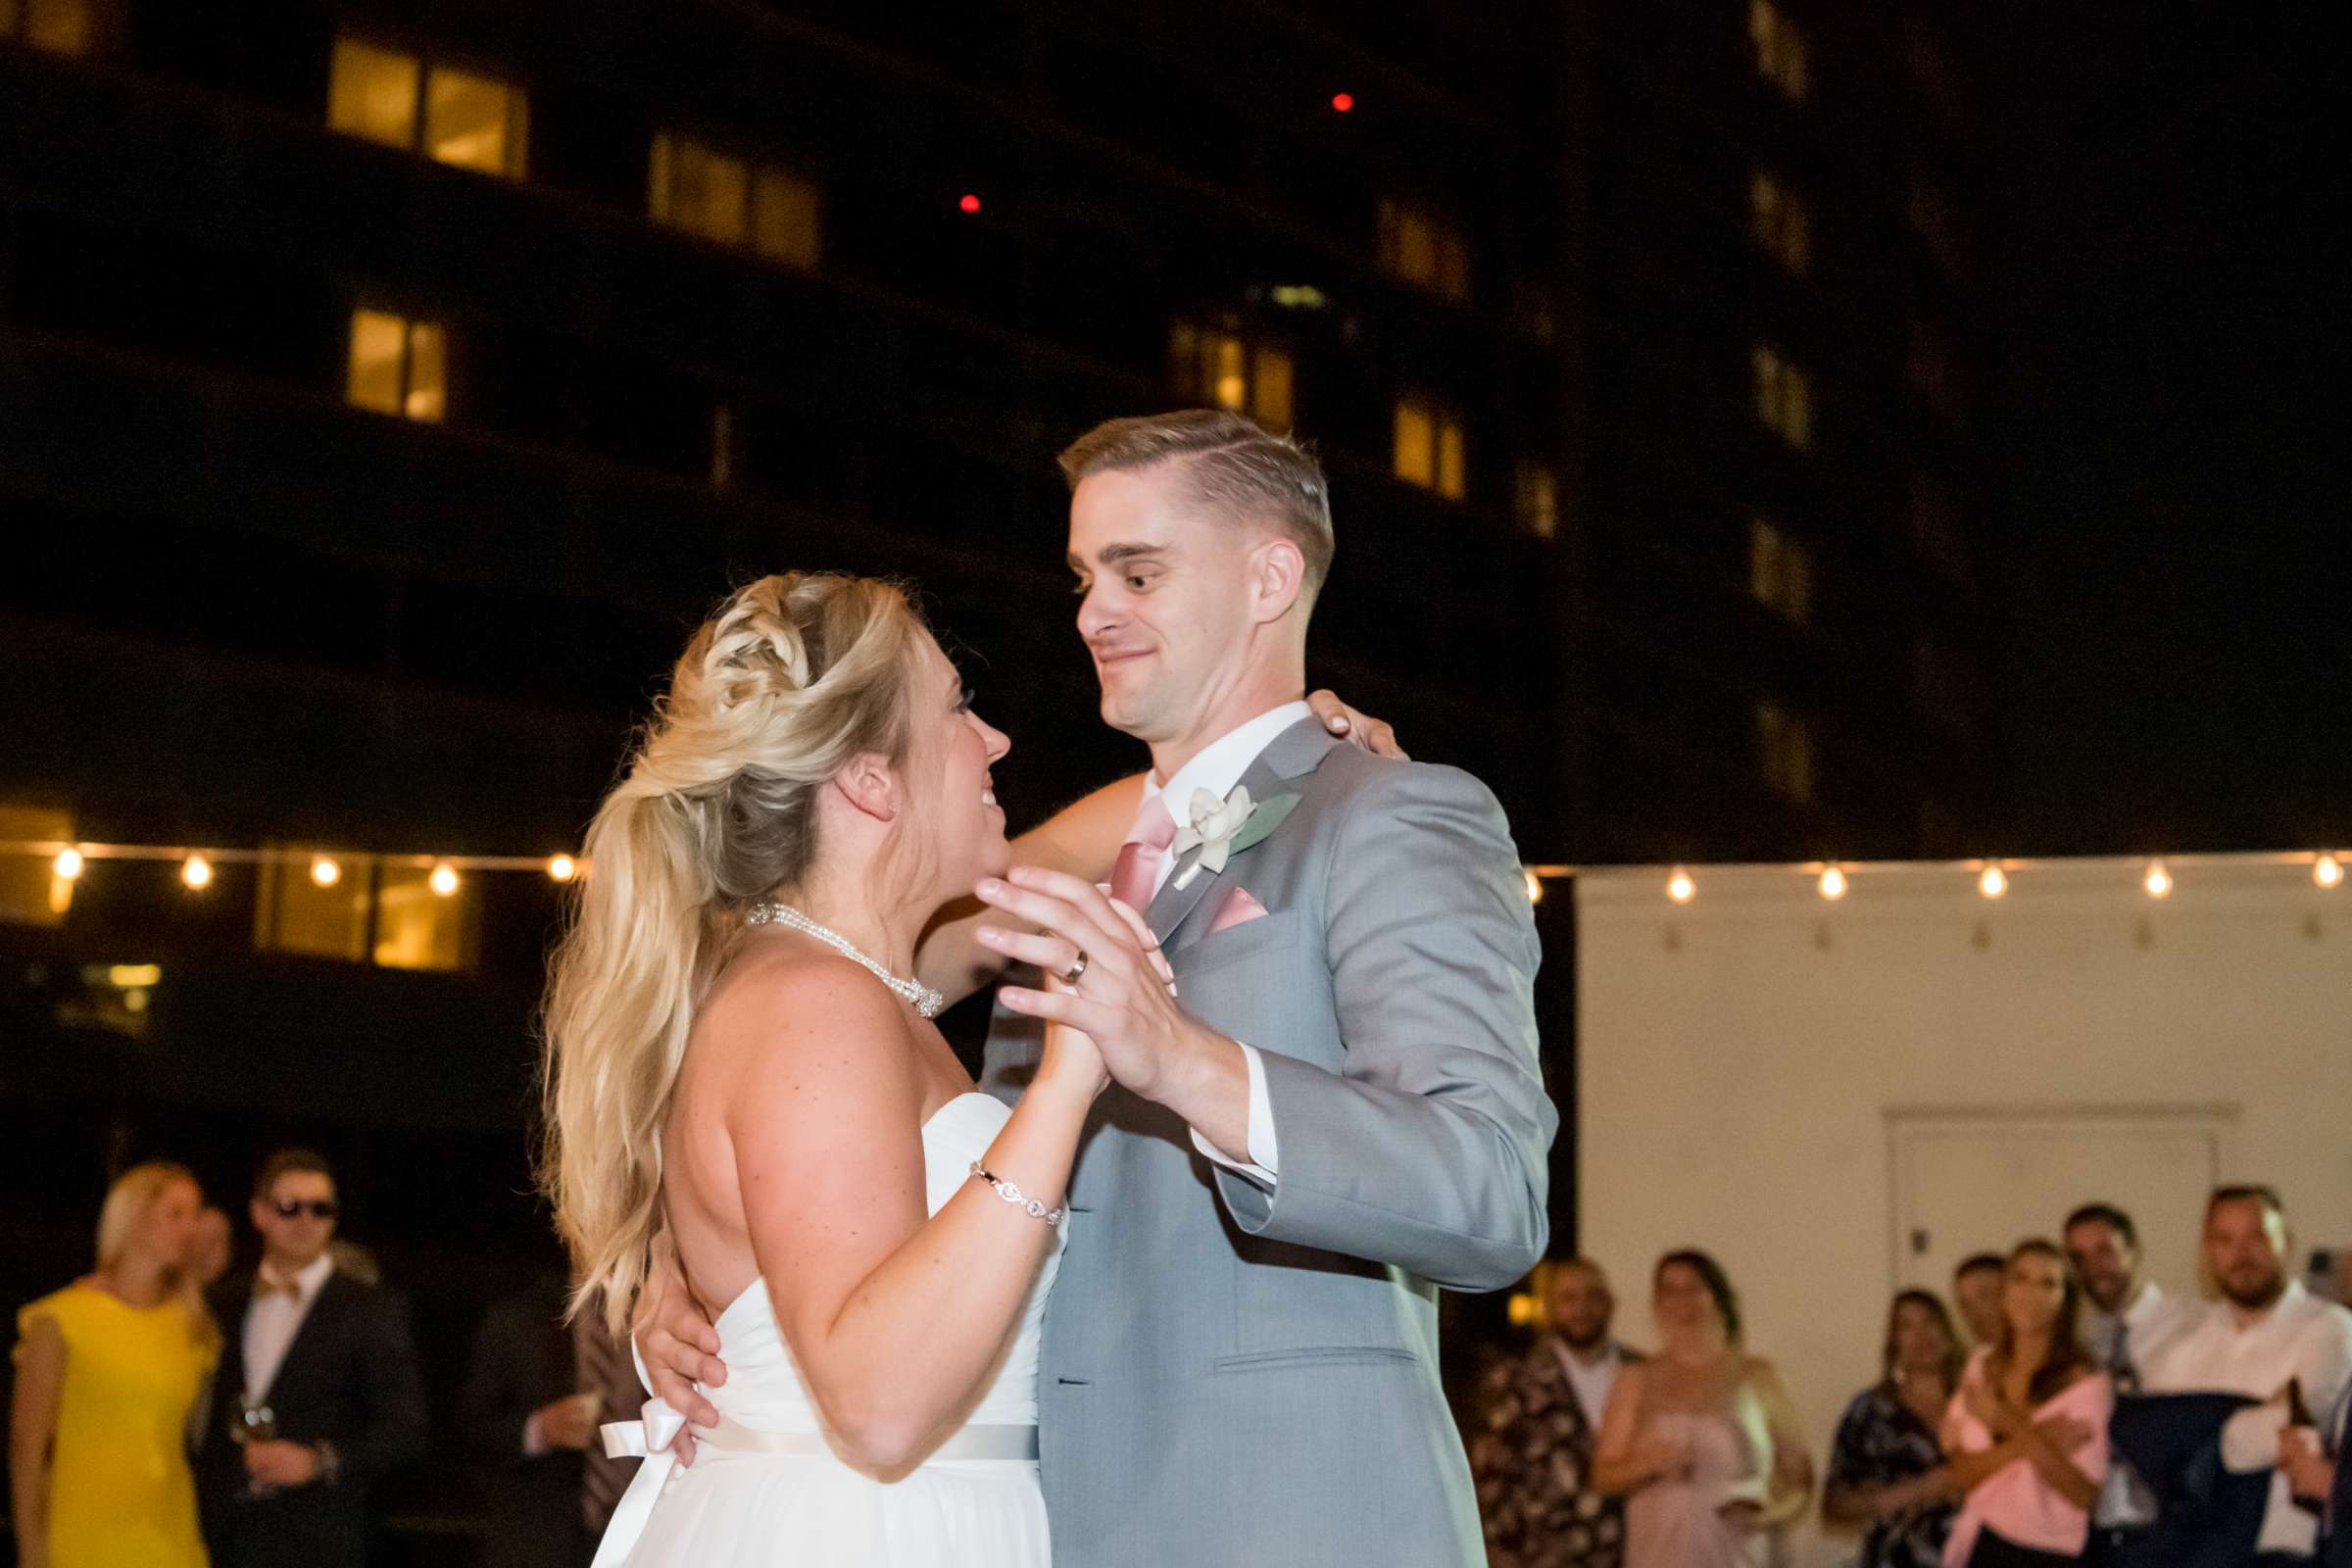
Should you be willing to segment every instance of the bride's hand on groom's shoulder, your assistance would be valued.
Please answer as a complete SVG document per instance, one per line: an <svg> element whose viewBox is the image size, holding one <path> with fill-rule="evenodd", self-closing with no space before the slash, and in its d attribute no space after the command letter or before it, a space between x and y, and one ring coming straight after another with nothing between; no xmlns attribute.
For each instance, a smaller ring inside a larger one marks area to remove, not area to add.
<svg viewBox="0 0 2352 1568"><path fill-rule="evenodd" d="M1099 1050L1110 1076L1150 1099L1170 1062L1200 1027L1178 1006L1171 969L1148 925L1095 885L1061 872L1025 866L979 885L982 902L1038 930L1035 934L994 925L980 928L982 944L1011 958L1032 963L1055 979L1045 990L1006 986L998 995L1006 1007L1083 1032Z"/></svg>
<svg viewBox="0 0 2352 1568"><path fill-rule="evenodd" d="M1328 689L1317 689L1306 700L1329 732L1373 755L1398 760L1407 760L1410 757L1396 741L1393 727L1387 722L1355 710Z"/></svg>

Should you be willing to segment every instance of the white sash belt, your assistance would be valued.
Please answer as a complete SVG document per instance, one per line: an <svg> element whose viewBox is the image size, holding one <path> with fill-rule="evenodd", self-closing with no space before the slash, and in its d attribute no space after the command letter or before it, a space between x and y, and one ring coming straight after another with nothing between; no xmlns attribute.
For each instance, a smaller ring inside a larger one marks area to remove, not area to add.
<svg viewBox="0 0 2352 1568"><path fill-rule="evenodd" d="M596 1554L592 1568L618 1568L642 1534L666 1484L677 1467L673 1443L686 1424L682 1415L661 1398L647 1400L639 1421L605 1424L601 1429L604 1450L609 1457L642 1456L645 1460L619 1499ZM1039 1454L1037 1428L1032 1424L974 1424L958 1430L925 1457L929 1460L1036 1460ZM832 1449L821 1432L765 1433L723 1418L717 1427L695 1430L697 1446L713 1452L813 1457L830 1456Z"/></svg>

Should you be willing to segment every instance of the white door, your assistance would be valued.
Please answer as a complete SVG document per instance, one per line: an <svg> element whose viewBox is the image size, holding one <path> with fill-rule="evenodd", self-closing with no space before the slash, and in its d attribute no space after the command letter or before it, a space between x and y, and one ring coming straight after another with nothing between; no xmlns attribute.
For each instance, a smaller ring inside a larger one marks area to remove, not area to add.
<svg viewBox="0 0 2352 1568"><path fill-rule="evenodd" d="M1889 1112L1894 1285L1919 1286L1948 1298L1952 1271L1961 1259L1980 1251L2004 1253L2019 1240L2037 1236L2060 1242L2064 1215L2084 1201L2101 1200L2120 1206L2135 1221L2147 1271L2169 1294L2194 1296L2204 1202L2220 1176L2235 1107L2138 1110L2115 1108L2045 1111Z"/></svg>

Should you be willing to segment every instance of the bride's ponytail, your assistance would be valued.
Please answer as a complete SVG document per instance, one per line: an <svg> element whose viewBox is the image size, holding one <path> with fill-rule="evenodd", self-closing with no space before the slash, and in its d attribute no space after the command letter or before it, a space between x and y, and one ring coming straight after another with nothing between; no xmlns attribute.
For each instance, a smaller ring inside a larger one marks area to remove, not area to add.
<svg viewBox="0 0 2352 1568"><path fill-rule="evenodd" d="M693 638L623 776L602 804L589 830L573 917L553 960L544 1012L545 1136L539 1174L574 1261L575 1306L601 1291L608 1327L620 1333L646 1272L649 1246L660 1228L661 1137L697 1007L741 931L744 909L781 885L799 882L816 857L814 793L854 757L874 752L900 761L907 744L909 689L921 656L924 626L899 588L876 580L826 574L781 574L740 589Z"/></svg>

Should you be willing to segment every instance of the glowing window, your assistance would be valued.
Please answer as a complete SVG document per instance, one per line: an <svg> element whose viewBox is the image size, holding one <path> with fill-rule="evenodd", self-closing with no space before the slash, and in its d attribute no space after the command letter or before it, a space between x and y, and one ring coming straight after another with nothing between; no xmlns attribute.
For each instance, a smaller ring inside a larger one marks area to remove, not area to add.
<svg viewBox="0 0 2352 1568"><path fill-rule="evenodd" d="M1770 347L1758 344L1751 350L1751 371L1754 408L1757 417L1794 449L1803 450L1810 448L1812 429L1812 390L1809 376Z"/></svg>
<svg viewBox="0 0 2352 1568"><path fill-rule="evenodd" d="M1463 428L1459 416L1420 398L1406 398L1396 403L1394 419L1393 469L1396 477L1450 499L1461 499L1466 489L1466 466Z"/></svg>
<svg viewBox="0 0 2352 1568"><path fill-rule="evenodd" d="M1517 467L1515 488L1517 516L1524 529L1542 538L1554 538L1558 531L1558 481L1554 470L1541 463L1522 461Z"/></svg>
<svg viewBox="0 0 2352 1568"><path fill-rule="evenodd" d="M0 853L0 923L52 926L60 923L71 908L74 880L57 874L52 854ZM0 805L0 841L50 844L71 842L74 826L71 814L60 810Z"/></svg>
<svg viewBox="0 0 2352 1568"><path fill-rule="evenodd" d="M1788 800L1802 803L1813 799L1815 776L1813 742L1810 728L1803 718L1779 705L1768 701L1757 704L1755 715L1760 769L1768 786Z"/></svg>
<svg viewBox="0 0 2352 1568"><path fill-rule="evenodd" d="M1268 431L1285 432L1293 425L1295 367L1290 354L1279 347L1252 343L1236 330L1178 320L1170 332L1170 375L1175 392L1193 402L1248 415Z"/></svg>
<svg viewBox="0 0 2352 1568"><path fill-rule="evenodd" d="M0 0L0 41L19 41L48 53L71 56L85 56L97 53L108 20L103 6L91 0Z"/></svg>
<svg viewBox="0 0 2352 1568"><path fill-rule="evenodd" d="M373 959L377 965L411 969L448 970L471 967L474 958L478 922L478 877L462 877L450 894L439 893L431 884L431 866L385 866L379 870L374 900Z"/></svg>
<svg viewBox="0 0 2352 1568"><path fill-rule="evenodd" d="M1749 533L1749 589L1756 601L1795 623L1802 624L1809 620L1813 584L1813 566L1810 549L1768 521L1752 518Z"/></svg>
<svg viewBox="0 0 2352 1568"><path fill-rule="evenodd" d="M1802 275L1810 265L1810 225L1808 209L1797 195L1765 172L1757 171L1750 179L1750 232L1757 244L1791 272Z"/></svg>
<svg viewBox="0 0 2352 1568"><path fill-rule="evenodd" d="M295 853L264 865L258 878L255 935L257 949L359 961L366 956L370 896L374 868L370 857L338 856L339 877L324 886L313 873L311 856Z"/></svg>
<svg viewBox="0 0 2352 1568"><path fill-rule="evenodd" d="M685 136L662 132L653 139L649 174L649 211L655 221L724 245L749 245L757 254L801 270L814 270L821 254L821 198L814 184L785 170L754 164Z"/></svg>
<svg viewBox="0 0 2352 1568"><path fill-rule="evenodd" d="M353 312L346 398L354 406L425 422L438 422L445 416L447 400L447 349L445 332L441 326L365 308Z"/></svg>
<svg viewBox="0 0 2352 1568"><path fill-rule="evenodd" d="M1459 229L1418 207L1384 197L1377 205L1379 263L1390 275L1457 302L1466 302L1470 296L1471 260L1468 242Z"/></svg>
<svg viewBox="0 0 2352 1568"><path fill-rule="evenodd" d="M1790 102L1802 102L1809 94L1809 77L1806 47L1802 34L1789 17L1770 0L1749 0L1749 36L1759 75L1776 86Z"/></svg>
<svg viewBox="0 0 2352 1568"><path fill-rule="evenodd" d="M519 87L474 72L424 62L415 55L341 37L334 45L330 68L327 125L332 130L422 155L444 164L501 177L519 178L524 173L527 138L527 96Z"/></svg>

